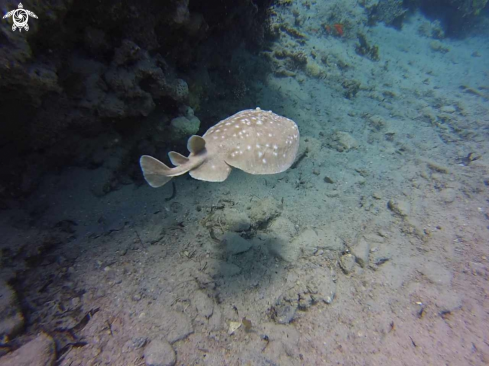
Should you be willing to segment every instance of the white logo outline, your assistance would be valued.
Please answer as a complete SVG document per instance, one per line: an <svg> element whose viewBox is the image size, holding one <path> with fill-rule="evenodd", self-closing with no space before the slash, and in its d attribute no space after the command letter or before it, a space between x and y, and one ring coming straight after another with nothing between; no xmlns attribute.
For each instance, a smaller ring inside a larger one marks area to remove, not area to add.
<svg viewBox="0 0 489 366"><path fill-rule="evenodd" d="M7 13L3 16L3 20L7 18L12 17L13 22L12 29L14 32L18 28L20 33L23 27L27 32L29 29L28 20L30 16L34 18L38 19L38 16L31 11L24 9L22 3L19 3L18 8L11 11Z"/></svg>

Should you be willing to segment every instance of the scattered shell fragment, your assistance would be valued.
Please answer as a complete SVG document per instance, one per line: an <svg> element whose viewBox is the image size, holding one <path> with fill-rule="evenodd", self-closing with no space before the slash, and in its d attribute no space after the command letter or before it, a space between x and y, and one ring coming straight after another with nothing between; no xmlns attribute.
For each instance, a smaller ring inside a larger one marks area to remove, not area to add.
<svg viewBox="0 0 489 366"><path fill-rule="evenodd" d="M237 330L241 327L242 323L243 322L237 322L231 321L229 324L228 334L230 335L234 334L236 330Z"/></svg>

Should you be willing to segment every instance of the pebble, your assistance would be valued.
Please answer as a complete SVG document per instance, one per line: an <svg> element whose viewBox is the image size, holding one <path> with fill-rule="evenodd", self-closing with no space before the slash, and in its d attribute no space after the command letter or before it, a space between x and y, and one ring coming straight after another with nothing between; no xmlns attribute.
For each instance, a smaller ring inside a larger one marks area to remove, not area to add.
<svg viewBox="0 0 489 366"><path fill-rule="evenodd" d="M411 206L410 206L409 202L397 200L389 200L388 204L388 208L393 212L398 215L404 217L408 216L411 210Z"/></svg>
<svg viewBox="0 0 489 366"><path fill-rule="evenodd" d="M451 203L455 201L457 197L457 192L455 189L451 188L446 188L445 190L444 188L440 194L440 197L445 204Z"/></svg>
<svg viewBox="0 0 489 366"><path fill-rule="evenodd" d="M453 106L442 106L440 109L441 112L446 113L452 113L456 112L456 108Z"/></svg>
<svg viewBox="0 0 489 366"><path fill-rule="evenodd" d="M356 261L363 269L369 262L370 244L362 237L355 246L351 249L352 253L356 258Z"/></svg>
<svg viewBox="0 0 489 366"><path fill-rule="evenodd" d="M0 366L38 366L53 365L56 359L55 350L55 343L52 337L42 332L41 334L31 341L25 344L13 352L6 355L0 358Z"/></svg>
<svg viewBox="0 0 489 366"><path fill-rule="evenodd" d="M340 258L340 266L346 275L352 272L355 265L355 256L349 253L344 255Z"/></svg>
<svg viewBox="0 0 489 366"><path fill-rule="evenodd" d="M171 366L175 365L176 361L176 355L174 350L171 345L167 342L162 340L154 340L144 349L144 356L145 362L147 366Z"/></svg>
<svg viewBox="0 0 489 366"><path fill-rule="evenodd" d="M294 304L281 303L275 307L276 313L274 319L277 323L282 324L288 324L294 319L297 309L298 305Z"/></svg>
<svg viewBox="0 0 489 366"><path fill-rule="evenodd" d="M241 237L238 233L228 232L222 237L222 243L226 246L226 250L228 254L234 255L246 252L252 247L252 242Z"/></svg>
<svg viewBox="0 0 489 366"><path fill-rule="evenodd" d="M379 192L374 192L372 195L373 198L377 200L381 200L382 198L382 194Z"/></svg>

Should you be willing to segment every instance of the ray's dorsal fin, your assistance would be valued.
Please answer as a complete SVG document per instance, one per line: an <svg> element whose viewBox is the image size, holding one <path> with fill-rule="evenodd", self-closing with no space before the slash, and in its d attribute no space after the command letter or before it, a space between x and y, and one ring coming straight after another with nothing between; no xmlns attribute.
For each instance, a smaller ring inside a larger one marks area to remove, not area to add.
<svg viewBox="0 0 489 366"><path fill-rule="evenodd" d="M188 150L193 154L197 154L205 148L205 143L206 145L205 139L201 137L196 135L194 135L189 138L187 145Z"/></svg>
<svg viewBox="0 0 489 366"><path fill-rule="evenodd" d="M171 162L174 166L179 166L184 164L188 162L189 160L188 158L182 155L177 152L173 151L172 151L168 153L169 158Z"/></svg>

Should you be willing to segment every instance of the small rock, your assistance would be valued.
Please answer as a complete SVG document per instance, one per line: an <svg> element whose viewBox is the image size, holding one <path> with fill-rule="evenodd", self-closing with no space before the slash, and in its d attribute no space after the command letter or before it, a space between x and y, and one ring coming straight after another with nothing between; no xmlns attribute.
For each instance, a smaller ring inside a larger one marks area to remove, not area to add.
<svg viewBox="0 0 489 366"><path fill-rule="evenodd" d="M378 244L383 243L385 242L385 238L380 235L376 234L365 234L364 237L364 239L368 241L370 243L376 243Z"/></svg>
<svg viewBox="0 0 489 366"><path fill-rule="evenodd" d="M308 268L305 270L299 270L289 273L287 277L285 286L286 290L278 297L272 310L272 318L276 323L283 324L288 324L294 319L297 309L306 310L318 303L323 302L329 304L333 301L336 293L335 273L320 267L315 268Z"/></svg>
<svg viewBox="0 0 489 366"><path fill-rule="evenodd" d="M285 243L291 241L293 237L297 234L294 223L285 217L282 216L275 219L270 225L268 229L273 238L274 238Z"/></svg>
<svg viewBox="0 0 489 366"><path fill-rule="evenodd" d="M388 205L388 207L391 211L400 216L405 217L409 215L411 208L409 203L405 201L391 200L389 200Z"/></svg>
<svg viewBox="0 0 489 366"><path fill-rule="evenodd" d="M450 48L444 45L444 44L437 40L433 40L435 41L430 42L430 46L432 50L438 52L442 53L446 53L450 51Z"/></svg>
<svg viewBox="0 0 489 366"><path fill-rule="evenodd" d="M450 173L450 169L446 166L434 161L427 161L427 165L429 169L430 169L434 172L440 173L442 174L446 174ZM436 180L440 180L441 179L440 175ZM432 179L434 179L433 175L432 174Z"/></svg>
<svg viewBox="0 0 489 366"><path fill-rule="evenodd" d="M456 112L456 108L453 106L442 106L440 109L441 112L446 113L452 113Z"/></svg>
<svg viewBox="0 0 489 366"><path fill-rule="evenodd" d="M363 269L369 262L370 244L362 237L359 241L351 250L352 254L356 257L356 261Z"/></svg>
<svg viewBox="0 0 489 366"><path fill-rule="evenodd" d="M124 353L128 353L132 352L137 349L144 347L146 345L147 339L144 337L135 337L135 338L127 340L125 344L122 347L122 352Z"/></svg>
<svg viewBox="0 0 489 366"><path fill-rule="evenodd" d="M356 259L355 261L355 256L352 256L354 255L348 253L348 254L343 255L340 259L340 266L346 275L352 272L355 265Z"/></svg>
<svg viewBox="0 0 489 366"><path fill-rule="evenodd" d="M227 232L222 239L222 243L226 246L226 250L228 254L234 255L246 252L251 248L252 242L243 238L238 234L233 232Z"/></svg>
<svg viewBox="0 0 489 366"><path fill-rule="evenodd" d="M250 217L255 227L262 228L268 224L272 220L277 217L281 214L281 209L282 205L278 201L273 198L269 197L254 202L250 212Z"/></svg>
<svg viewBox="0 0 489 366"><path fill-rule="evenodd" d="M75 308L79 306L80 304L80 299L79 297L75 297L71 299L71 304L72 308Z"/></svg>
<svg viewBox="0 0 489 366"><path fill-rule="evenodd" d="M308 277L305 277L306 281L306 289L305 293L311 297L313 303L323 302L329 304L333 301L336 293L336 285L334 281L334 277L332 273L319 268L314 268L316 269L308 270L307 273ZM301 297L307 297L303 296L301 293Z"/></svg>
<svg viewBox="0 0 489 366"><path fill-rule="evenodd" d="M251 226L251 221L249 217L245 212L234 209L225 210L225 214L223 219L224 223L223 224L227 230L235 232L241 232L249 230Z"/></svg>
<svg viewBox="0 0 489 366"><path fill-rule="evenodd" d="M280 302L275 306L275 310L276 312L273 317L273 318L277 323L282 324L288 324L294 319L298 306L299 305L285 302Z"/></svg>
<svg viewBox="0 0 489 366"><path fill-rule="evenodd" d="M327 176L324 177L324 182L330 184L334 184L334 180Z"/></svg>
<svg viewBox="0 0 489 366"><path fill-rule="evenodd" d="M378 115L374 115L369 118L369 123L374 129L379 130L380 130L386 127L387 124L383 117Z"/></svg>
<svg viewBox="0 0 489 366"><path fill-rule="evenodd" d="M377 200L381 200L382 198L382 194L378 192L374 192L372 195L373 198Z"/></svg>
<svg viewBox="0 0 489 366"><path fill-rule="evenodd" d="M445 188L440 194L440 196L443 202L447 204L450 203L454 202L457 196L457 192L455 189L451 188Z"/></svg>
<svg viewBox="0 0 489 366"><path fill-rule="evenodd" d="M41 333L41 334L15 351L0 358L0 366L40 366L53 365L56 359L55 348L55 343L51 336L50 336L45 333Z"/></svg>
<svg viewBox="0 0 489 366"><path fill-rule="evenodd" d="M132 344L135 349L141 348L146 345L147 341L147 338L143 337L136 337L132 339Z"/></svg>
<svg viewBox="0 0 489 366"><path fill-rule="evenodd" d="M332 139L330 142L330 146L335 149L339 152L346 152L358 148L358 143L355 138L350 135L349 133L341 131L337 131L332 135Z"/></svg>
<svg viewBox="0 0 489 366"><path fill-rule="evenodd" d="M283 260L293 263L297 261L299 257L308 257L314 255L319 249L337 251L343 250L343 242L334 233L319 229L307 228L297 236L291 240L277 240L282 237L279 232L277 236L273 235L267 244L267 246L271 254L279 257Z"/></svg>
<svg viewBox="0 0 489 366"><path fill-rule="evenodd" d="M174 350L171 345L167 342L162 340L154 340L144 349L144 356L145 362L147 366L171 366L175 365L176 361L176 355Z"/></svg>

